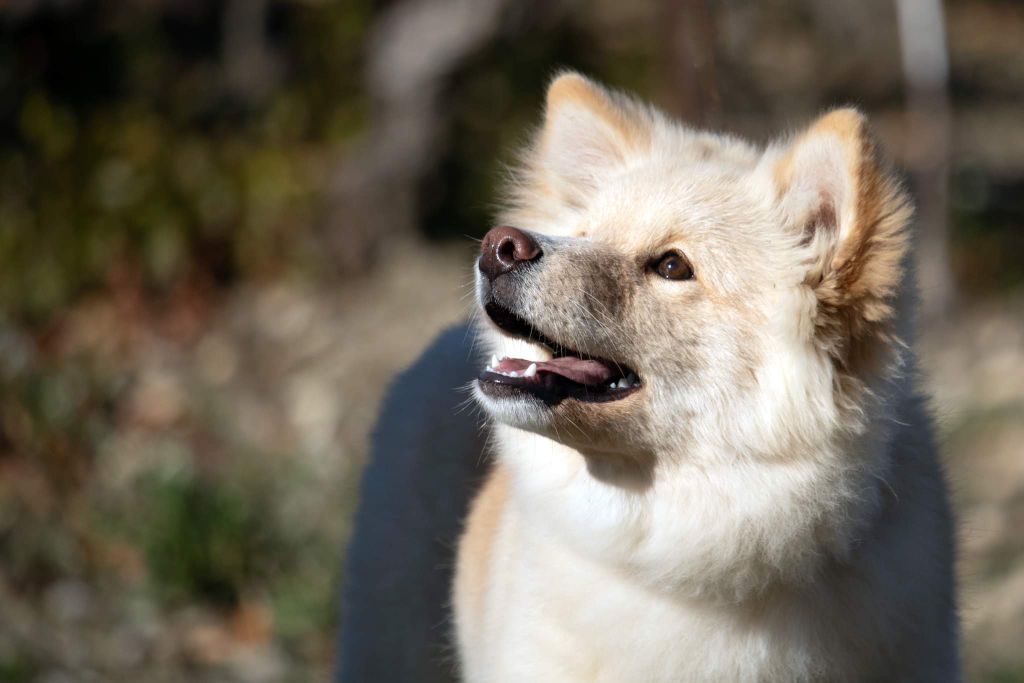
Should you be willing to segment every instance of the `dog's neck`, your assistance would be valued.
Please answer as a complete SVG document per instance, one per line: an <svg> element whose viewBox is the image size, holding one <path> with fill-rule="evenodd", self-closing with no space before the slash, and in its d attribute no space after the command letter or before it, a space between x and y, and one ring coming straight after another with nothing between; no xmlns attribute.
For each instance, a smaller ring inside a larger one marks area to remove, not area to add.
<svg viewBox="0 0 1024 683"><path fill-rule="evenodd" d="M757 597L773 587L811 583L826 566L845 562L879 514L885 495L889 454L882 452L886 430L868 430L859 435L824 435L816 449L773 459L752 459L733 454L692 452L684 461L670 460L638 474L628 459L595 458L545 437L498 425L495 432L500 460L512 471L513 508L533 530L591 560L612 566L653 588L693 597L736 601Z"/></svg>

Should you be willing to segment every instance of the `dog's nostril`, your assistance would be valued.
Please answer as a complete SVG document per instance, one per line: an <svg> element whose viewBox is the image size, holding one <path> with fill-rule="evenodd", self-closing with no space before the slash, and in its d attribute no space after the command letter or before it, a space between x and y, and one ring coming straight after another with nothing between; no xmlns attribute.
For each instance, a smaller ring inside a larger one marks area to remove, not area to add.
<svg viewBox="0 0 1024 683"><path fill-rule="evenodd" d="M503 226L492 229L485 236L481 246L481 256L479 262L479 268L482 273L492 280L500 275L536 260L542 255L541 247L537 241L528 233L513 227Z"/></svg>
<svg viewBox="0 0 1024 683"><path fill-rule="evenodd" d="M508 266L513 265L516 260L521 260L517 258L517 245L515 240L512 236L507 236L496 246L496 256L502 263Z"/></svg>

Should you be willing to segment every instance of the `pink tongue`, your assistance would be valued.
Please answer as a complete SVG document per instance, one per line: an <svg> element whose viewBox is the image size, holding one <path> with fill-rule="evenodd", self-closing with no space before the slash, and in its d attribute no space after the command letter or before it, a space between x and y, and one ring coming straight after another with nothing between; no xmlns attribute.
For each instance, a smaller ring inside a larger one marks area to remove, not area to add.
<svg viewBox="0 0 1024 683"><path fill-rule="evenodd" d="M544 362L536 362L538 374L543 373L548 373L562 376L580 384L591 385L603 385L618 375L604 363L594 360L586 360L575 357L567 356L557 358ZM526 370L533 361L514 358L501 359L495 369L502 372L521 372Z"/></svg>

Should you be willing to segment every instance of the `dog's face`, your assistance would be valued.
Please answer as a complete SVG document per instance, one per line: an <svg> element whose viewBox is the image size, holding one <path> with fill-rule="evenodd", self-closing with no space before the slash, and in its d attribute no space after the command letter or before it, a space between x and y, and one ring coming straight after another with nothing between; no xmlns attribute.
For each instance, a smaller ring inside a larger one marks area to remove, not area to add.
<svg viewBox="0 0 1024 683"><path fill-rule="evenodd" d="M662 115L603 89L576 75L564 75L549 88L545 126L517 184L512 207L483 241L476 286L494 354L475 385L476 397L497 421L556 439L597 458L615 456L646 461L688 457L695 439L721 453L762 457L789 456L853 407L891 357L888 328L903 249L902 229L910 214L903 196L878 163L862 117L851 110L833 111L793 140L761 150L733 139L696 133L668 122Z"/></svg>

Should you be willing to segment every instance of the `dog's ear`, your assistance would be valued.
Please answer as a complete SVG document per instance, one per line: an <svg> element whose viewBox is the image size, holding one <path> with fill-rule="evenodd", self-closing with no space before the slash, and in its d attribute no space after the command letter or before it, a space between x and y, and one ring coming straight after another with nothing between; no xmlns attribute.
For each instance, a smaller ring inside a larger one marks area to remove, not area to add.
<svg viewBox="0 0 1024 683"><path fill-rule="evenodd" d="M817 294L820 313L817 320L819 335L840 362L853 366L875 345L863 343L887 335L895 312L895 297L903 276L903 261L907 246L907 228L913 208L896 177L882 160L864 115L855 109L838 109L824 115L784 147L774 149L771 171L786 228L797 233L811 255L806 282Z"/></svg>
<svg viewBox="0 0 1024 683"><path fill-rule="evenodd" d="M603 177L626 164L632 155L650 145L652 123L650 111L623 95L609 91L576 73L562 73L552 81L547 92L544 124L536 152L548 182L562 195L568 198L577 198L596 188Z"/></svg>

